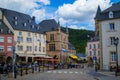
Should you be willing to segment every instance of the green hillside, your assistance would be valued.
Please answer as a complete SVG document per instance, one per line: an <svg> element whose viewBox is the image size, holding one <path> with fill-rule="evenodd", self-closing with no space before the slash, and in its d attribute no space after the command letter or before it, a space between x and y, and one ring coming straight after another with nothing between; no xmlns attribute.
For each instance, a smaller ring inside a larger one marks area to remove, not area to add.
<svg viewBox="0 0 120 80"><path fill-rule="evenodd" d="M87 30L73 29L69 28L68 31L69 29L69 42L70 42L75 46L77 54L78 53L85 53L86 42L90 39L88 36L89 35L91 37L95 36L94 35L94 31Z"/></svg>

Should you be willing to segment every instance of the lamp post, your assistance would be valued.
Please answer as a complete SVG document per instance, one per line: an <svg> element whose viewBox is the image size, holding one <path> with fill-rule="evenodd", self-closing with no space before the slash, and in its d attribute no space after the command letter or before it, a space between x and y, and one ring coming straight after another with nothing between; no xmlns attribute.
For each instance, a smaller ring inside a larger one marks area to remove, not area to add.
<svg viewBox="0 0 120 80"><path fill-rule="evenodd" d="M13 73L13 77L16 78L16 47L15 47L18 42L20 45L20 41L15 41L14 44L13 48L11 49L13 49L12 54L12 65Z"/></svg>
<svg viewBox="0 0 120 80"><path fill-rule="evenodd" d="M119 38L117 37L115 38L114 39L114 44L116 47L116 67L115 76L117 76L118 68L118 54L117 49L119 42Z"/></svg>
<svg viewBox="0 0 120 80"><path fill-rule="evenodd" d="M15 57L16 59L15 55L16 57L15 50L15 44L13 47L13 51L12 54L13 52L12 57L12 64L13 74L13 78L15 78Z"/></svg>
<svg viewBox="0 0 120 80"><path fill-rule="evenodd" d="M26 65L28 62L27 50L25 50L26 60Z"/></svg>

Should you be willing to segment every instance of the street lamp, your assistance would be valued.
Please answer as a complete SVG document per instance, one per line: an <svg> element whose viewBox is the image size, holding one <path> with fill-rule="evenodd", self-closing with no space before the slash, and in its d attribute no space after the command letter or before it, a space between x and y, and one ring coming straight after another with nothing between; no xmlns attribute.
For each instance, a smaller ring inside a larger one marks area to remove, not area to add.
<svg viewBox="0 0 120 80"><path fill-rule="evenodd" d="M28 58L27 53L27 49L25 50L26 58L26 65L28 62Z"/></svg>
<svg viewBox="0 0 120 80"><path fill-rule="evenodd" d="M117 47L119 43L119 38L117 37L115 38L114 39L114 44L116 47L116 69L115 74L117 77L118 67L118 58Z"/></svg>
<svg viewBox="0 0 120 80"><path fill-rule="evenodd" d="M15 41L14 44L13 48L11 49L13 49L12 54L12 65L13 73L13 77L16 78L16 47L15 47L18 42L20 45L20 41Z"/></svg>

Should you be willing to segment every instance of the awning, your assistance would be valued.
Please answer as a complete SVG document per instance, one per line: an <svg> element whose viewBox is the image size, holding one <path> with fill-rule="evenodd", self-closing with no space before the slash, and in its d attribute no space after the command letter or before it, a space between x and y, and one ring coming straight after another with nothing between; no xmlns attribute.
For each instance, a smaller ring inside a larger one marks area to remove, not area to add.
<svg viewBox="0 0 120 80"><path fill-rule="evenodd" d="M15 54L18 55L20 57L24 57L26 55L19 53L21 54Z"/></svg>
<svg viewBox="0 0 120 80"><path fill-rule="evenodd" d="M69 57L73 59L79 60L81 59L77 56L73 54L70 54Z"/></svg>
<svg viewBox="0 0 120 80"><path fill-rule="evenodd" d="M27 54L27 55L22 53L18 53L20 54L16 54L21 57L27 57L25 56L30 57L37 57L48 58L52 58L52 57L44 55L40 55L36 54L36 55L31 54Z"/></svg>
<svg viewBox="0 0 120 80"><path fill-rule="evenodd" d="M78 57L74 55L73 56L69 56L74 59L78 59Z"/></svg>

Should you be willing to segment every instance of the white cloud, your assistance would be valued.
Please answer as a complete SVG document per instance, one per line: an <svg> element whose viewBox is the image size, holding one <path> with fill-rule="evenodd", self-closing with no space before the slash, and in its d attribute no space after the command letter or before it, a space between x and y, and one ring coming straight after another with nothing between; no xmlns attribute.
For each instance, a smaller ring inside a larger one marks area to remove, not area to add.
<svg viewBox="0 0 120 80"><path fill-rule="evenodd" d="M38 1L42 2L47 5L50 4L50 0L40 0ZM37 1L39 0L35 0Z"/></svg>
<svg viewBox="0 0 120 80"><path fill-rule="evenodd" d="M102 10L110 6L111 4L110 5L110 0L77 0L72 4L65 4L62 6L60 6L56 12L57 15L61 18L62 18L62 21L60 22L64 22L63 21L72 24L70 25L77 23L75 24L86 22L91 22L92 19L92 22L95 16L95 14L97 10L98 5L100 5L100 6Z"/></svg>
<svg viewBox="0 0 120 80"><path fill-rule="evenodd" d="M40 19L40 20L45 18L42 17L45 17L45 10L41 9L39 10L37 10L43 6L41 5L49 5L50 4L50 0L0 0L0 7L5 8L12 10L13 10L24 13L31 15L32 13L32 15L36 15L37 20Z"/></svg>
<svg viewBox="0 0 120 80"><path fill-rule="evenodd" d="M46 15L45 10L46 9L39 9L41 10L36 10L32 13L33 14L31 15L36 17L36 21L38 22L44 19L45 19L45 13Z"/></svg>
<svg viewBox="0 0 120 80"><path fill-rule="evenodd" d="M72 25L69 27L73 27L71 26L75 25L77 26L73 28L79 28L78 25L79 24L83 23L87 23L88 25L89 26L83 25L82 26L87 28L87 29L91 28L94 29L92 28L94 25L94 20L93 20L95 16L96 11L99 3L100 6L102 10L103 9L104 9L110 6L111 4L110 5L110 0L76 0L72 3L74 4L64 4L58 8L58 9L55 13L53 12L54 13L50 12L52 13L47 13L47 9L43 9L43 6L46 5L50 5L50 0L0 0L0 7L14 10L20 12L28 14L32 16L36 16L37 22L47 18L54 18L58 21L59 18L60 23L62 26L66 26L66 24Z"/></svg>
<svg viewBox="0 0 120 80"><path fill-rule="evenodd" d="M69 28L78 29L86 29L86 26L79 26L75 25L72 25L68 26Z"/></svg>

